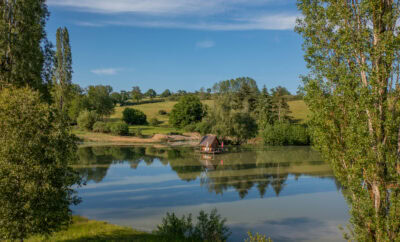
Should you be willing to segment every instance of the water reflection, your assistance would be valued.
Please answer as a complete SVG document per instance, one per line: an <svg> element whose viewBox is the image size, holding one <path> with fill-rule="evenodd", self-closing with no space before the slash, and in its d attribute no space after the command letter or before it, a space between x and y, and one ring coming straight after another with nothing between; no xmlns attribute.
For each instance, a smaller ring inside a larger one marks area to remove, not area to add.
<svg viewBox="0 0 400 242"><path fill-rule="evenodd" d="M180 215L191 213L196 214L201 210L210 210L216 207L221 215L227 218L233 233L229 241L243 241L247 231L261 232L270 236L276 241L338 241L342 239L342 233L338 228L338 224L346 224L348 217L346 203L333 176L329 165L322 161L318 153L307 147L283 147L236 149L229 153L214 156L198 154L191 148L138 147L86 147L78 149L80 160L73 167L82 174L87 181L87 185L78 190L84 202L73 208L74 212L90 218L149 231L153 230L167 212L174 212Z"/></svg>
<svg viewBox="0 0 400 242"><path fill-rule="evenodd" d="M206 155L197 153L191 148L181 148L177 149L149 147L85 147L78 150L80 161L73 166L80 172L87 182L100 183L106 176L110 166L127 163L133 169L137 169L140 164L151 166L156 159L164 166L169 166L182 181L190 182L199 179L201 187L206 187L210 193L221 194L233 188L237 192L240 198L245 198L250 190L254 187L258 190L260 197L264 197L268 189L272 189L277 197L285 189L287 178L292 175L296 181L301 176L306 176L330 179L334 182L339 190L340 186L333 177L332 172L328 164L322 161L318 154L309 148L299 147L259 149L245 149L235 150L230 153L218 155Z"/></svg>

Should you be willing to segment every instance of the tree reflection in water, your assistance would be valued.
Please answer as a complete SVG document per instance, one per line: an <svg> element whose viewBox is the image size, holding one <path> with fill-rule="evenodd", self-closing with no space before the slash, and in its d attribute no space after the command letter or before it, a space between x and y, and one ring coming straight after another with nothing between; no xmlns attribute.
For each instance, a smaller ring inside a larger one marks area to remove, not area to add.
<svg viewBox="0 0 400 242"><path fill-rule="evenodd" d="M199 179L200 185L207 188L210 193L221 194L233 188L238 194L240 198L244 198L254 186L258 190L260 197L264 197L269 187L270 187L278 197L285 187L288 177L293 175L296 179L301 176L309 176L334 179L329 165L322 161L318 154L308 147L282 147L251 149L238 149L230 153L212 156L196 153L193 148L167 148L145 147L84 147L79 149L78 154L80 161L72 166L84 177L87 182L92 181L98 183L104 179L111 165L128 163L132 169L137 169L140 163L150 167L156 160L165 166L170 166L180 179L189 182ZM340 185L336 183L339 190Z"/></svg>

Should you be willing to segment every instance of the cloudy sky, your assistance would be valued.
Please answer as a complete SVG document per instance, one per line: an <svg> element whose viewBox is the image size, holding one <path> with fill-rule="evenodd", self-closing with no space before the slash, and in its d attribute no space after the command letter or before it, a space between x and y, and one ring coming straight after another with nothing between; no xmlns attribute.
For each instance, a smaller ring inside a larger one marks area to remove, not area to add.
<svg viewBox="0 0 400 242"><path fill-rule="evenodd" d="M111 85L116 90L130 90L132 86L139 85L144 91L151 87L160 92L167 88L175 91L179 89L196 90L202 87L210 87L217 81L246 76L256 79L260 86L266 84L269 88L279 85L285 86L294 92L300 83L298 75L307 73L301 48L302 39L293 31L296 19L300 16L294 0L85 0L48 0L51 16L47 27L50 40L54 40L57 27L66 26L70 31L74 65L74 81L83 86L99 84Z"/></svg>

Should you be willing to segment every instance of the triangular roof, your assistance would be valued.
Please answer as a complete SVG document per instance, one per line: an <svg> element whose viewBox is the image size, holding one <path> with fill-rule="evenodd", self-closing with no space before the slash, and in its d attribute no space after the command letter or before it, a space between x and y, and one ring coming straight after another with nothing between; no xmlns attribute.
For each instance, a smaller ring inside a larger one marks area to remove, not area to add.
<svg viewBox="0 0 400 242"><path fill-rule="evenodd" d="M201 146L205 146L209 145L210 147L216 140L217 144L221 144L220 143L217 137L218 136L213 135L208 135L204 136L201 140L199 145Z"/></svg>

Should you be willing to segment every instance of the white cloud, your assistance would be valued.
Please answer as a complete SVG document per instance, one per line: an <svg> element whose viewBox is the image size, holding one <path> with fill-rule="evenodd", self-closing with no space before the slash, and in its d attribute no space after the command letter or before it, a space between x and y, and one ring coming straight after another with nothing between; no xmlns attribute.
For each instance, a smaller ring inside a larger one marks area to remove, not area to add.
<svg viewBox="0 0 400 242"><path fill-rule="evenodd" d="M99 69L91 70L91 72L97 75L115 75L122 69L118 68L106 68L102 69Z"/></svg>
<svg viewBox="0 0 400 242"><path fill-rule="evenodd" d="M273 8L271 6L284 5L290 6L294 5L293 0L182 0L47 0L50 6L66 7L76 11L93 12L98 14L95 21L89 21L77 22L78 25L89 27L116 26L125 26L167 28L193 29L200 30L290 30L294 28L296 19L300 14L292 8L292 12L283 7Z"/></svg>
<svg viewBox="0 0 400 242"><path fill-rule="evenodd" d="M210 40L206 40L204 41L200 41L196 43L196 47L199 48L211 48L215 46L215 42Z"/></svg>

